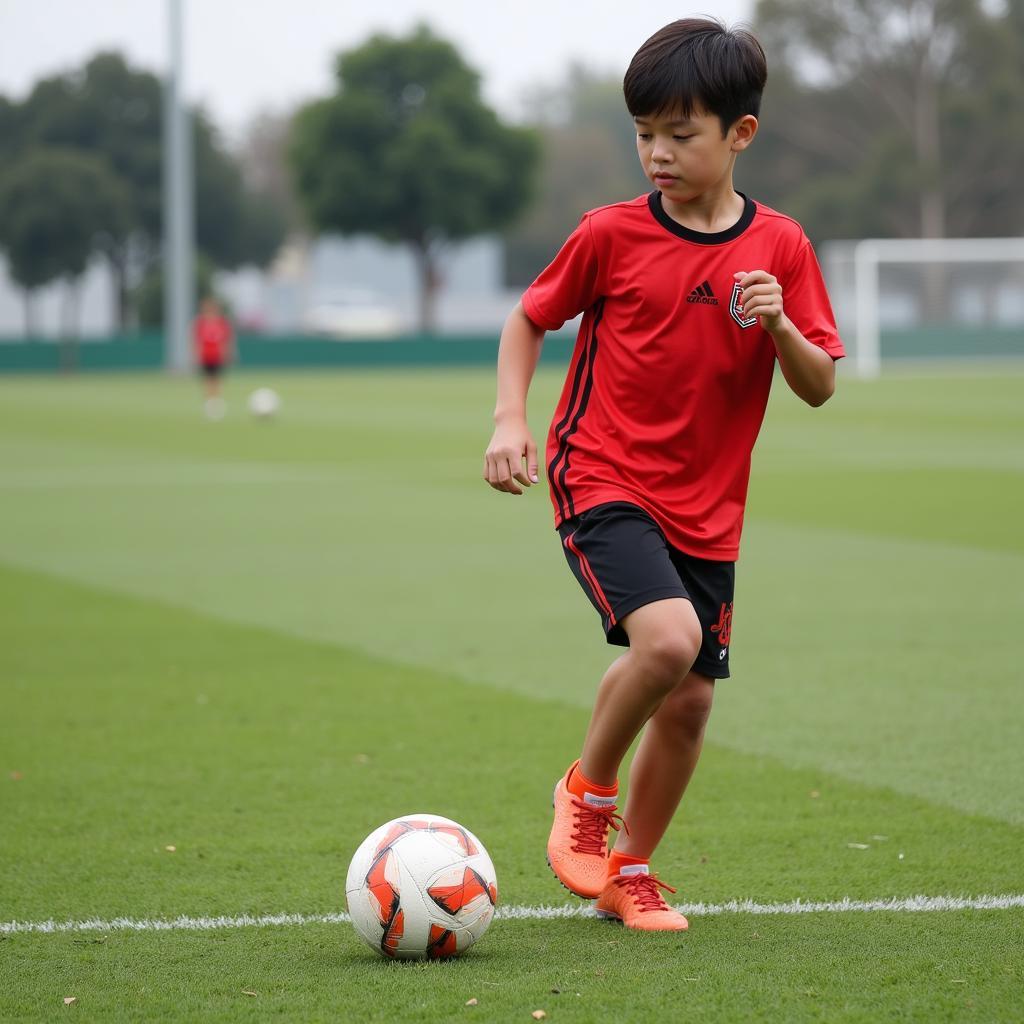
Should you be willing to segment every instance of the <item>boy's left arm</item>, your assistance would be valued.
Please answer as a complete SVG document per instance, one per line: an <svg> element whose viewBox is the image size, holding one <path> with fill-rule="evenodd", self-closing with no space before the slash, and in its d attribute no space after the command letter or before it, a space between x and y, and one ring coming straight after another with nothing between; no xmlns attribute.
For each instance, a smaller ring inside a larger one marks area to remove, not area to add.
<svg viewBox="0 0 1024 1024"><path fill-rule="evenodd" d="M822 348L807 340L785 313L783 305L783 290L777 279L765 270L735 273L735 278L741 288L742 315L746 317L759 317L762 328L773 338L782 372L791 390L799 397L813 407L821 406L835 391L835 367L833 357Z"/></svg>

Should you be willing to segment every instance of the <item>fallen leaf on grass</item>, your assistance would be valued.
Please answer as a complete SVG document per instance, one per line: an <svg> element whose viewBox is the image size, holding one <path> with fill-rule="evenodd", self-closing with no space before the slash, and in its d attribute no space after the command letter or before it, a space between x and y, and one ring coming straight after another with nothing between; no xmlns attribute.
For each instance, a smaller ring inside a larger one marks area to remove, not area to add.
<svg viewBox="0 0 1024 1024"><path fill-rule="evenodd" d="M812 790L809 794L810 798L815 799L820 798L820 792L817 790Z"/></svg>
<svg viewBox="0 0 1024 1024"><path fill-rule="evenodd" d="M258 992L251 990L241 990L242 994L252 997L258 996Z"/></svg>
<svg viewBox="0 0 1024 1024"><path fill-rule="evenodd" d="M547 1015L545 1011L541 1009L533 1011L531 1015L533 1019L537 1020L541 1020L546 1019Z"/></svg>
<svg viewBox="0 0 1024 1024"><path fill-rule="evenodd" d="M166 845L164 849L168 852L176 852L176 846L174 845Z"/></svg>
<svg viewBox="0 0 1024 1024"><path fill-rule="evenodd" d="M475 998L471 998L464 1004L467 1006L474 1006L478 1005L478 1000Z"/></svg>
<svg viewBox="0 0 1024 1024"><path fill-rule="evenodd" d="M77 997L70 996L68 997L64 997L63 1000L64 1005L71 1005L77 1002Z"/></svg>

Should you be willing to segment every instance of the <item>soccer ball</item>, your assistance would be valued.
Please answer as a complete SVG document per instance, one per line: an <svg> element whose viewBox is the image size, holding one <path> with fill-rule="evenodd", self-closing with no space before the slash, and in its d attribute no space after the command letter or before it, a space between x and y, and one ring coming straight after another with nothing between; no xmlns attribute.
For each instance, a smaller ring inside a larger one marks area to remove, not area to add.
<svg viewBox="0 0 1024 1024"><path fill-rule="evenodd" d="M267 387L261 387L251 393L248 400L248 407L251 414L258 418L269 418L273 416L279 411L281 402L277 392Z"/></svg>
<svg viewBox="0 0 1024 1024"><path fill-rule="evenodd" d="M489 856L477 837L453 820L433 814L416 814L394 819L373 831L362 843L351 860L346 883L348 911L357 933L373 948L387 957L398 959L438 959L459 956L483 936L491 922L497 900L496 874Z"/></svg>

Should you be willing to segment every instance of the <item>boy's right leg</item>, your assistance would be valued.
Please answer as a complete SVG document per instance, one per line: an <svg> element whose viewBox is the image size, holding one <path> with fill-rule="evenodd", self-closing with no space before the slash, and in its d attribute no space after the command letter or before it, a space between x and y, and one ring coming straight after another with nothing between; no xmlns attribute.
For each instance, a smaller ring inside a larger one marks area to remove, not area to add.
<svg viewBox="0 0 1024 1024"><path fill-rule="evenodd" d="M607 831L614 825L614 803L619 765L640 730L670 692L685 678L701 646L701 627L691 603L684 598L671 598L640 606L621 621L629 639L630 649L612 664L602 679L580 761L575 763L555 788L555 818L548 844L548 859L555 874L568 889L585 898L596 898L605 884L607 869Z"/></svg>

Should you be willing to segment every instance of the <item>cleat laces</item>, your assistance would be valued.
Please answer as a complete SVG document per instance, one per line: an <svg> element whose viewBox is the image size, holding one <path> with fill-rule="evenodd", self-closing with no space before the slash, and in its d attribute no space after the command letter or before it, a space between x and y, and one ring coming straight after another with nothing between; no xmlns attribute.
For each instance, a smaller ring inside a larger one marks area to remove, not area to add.
<svg viewBox="0 0 1024 1024"><path fill-rule="evenodd" d="M662 911L671 910L658 889L663 889L674 894L678 891L655 876L646 873L626 876L620 876L614 880L616 884L627 890L628 894L639 906L641 912Z"/></svg>
<svg viewBox="0 0 1024 1024"><path fill-rule="evenodd" d="M609 826L616 830L624 829L628 836L629 831L622 817L614 813L616 808L612 805L592 805L574 797L571 804L578 809L573 814L576 826L571 838L576 842L572 850L579 853L599 855L603 857L607 855L607 839Z"/></svg>

